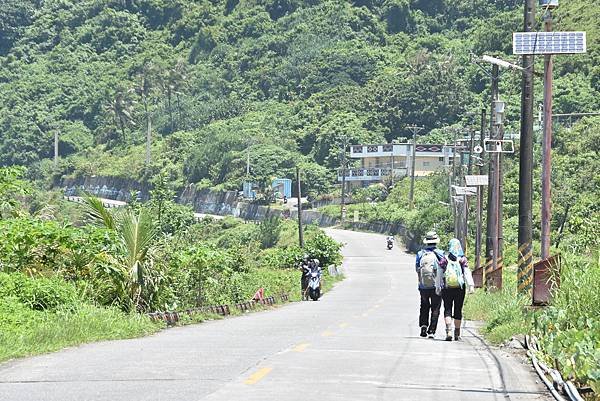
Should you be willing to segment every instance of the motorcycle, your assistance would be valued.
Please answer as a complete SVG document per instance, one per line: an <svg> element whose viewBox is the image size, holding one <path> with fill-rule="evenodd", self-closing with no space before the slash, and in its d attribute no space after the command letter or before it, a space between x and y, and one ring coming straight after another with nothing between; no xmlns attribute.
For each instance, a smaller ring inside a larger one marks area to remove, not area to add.
<svg viewBox="0 0 600 401"><path fill-rule="evenodd" d="M313 301L317 301L320 297L321 293L321 272L318 266L313 265L309 267L310 266L303 267L306 271L308 281L308 285L306 291L308 295Z"/></svg>
<svg viewBox="0 0 600 401"><path fill-rule="evenodd" d="M387 241L387 249L390 250L393 248L393 240L389 239Z"/></svg>

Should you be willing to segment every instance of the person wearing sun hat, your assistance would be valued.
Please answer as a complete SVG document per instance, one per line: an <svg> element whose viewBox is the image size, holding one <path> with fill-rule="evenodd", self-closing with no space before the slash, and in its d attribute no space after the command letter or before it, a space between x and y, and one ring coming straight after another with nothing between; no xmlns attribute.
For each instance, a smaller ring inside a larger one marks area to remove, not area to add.
<svg viewBox="0 0 600 401"><path fill-rule="evenodd" d="M463 251L461 243L458 239L454 238L449 241L448 248L448 253L446 257L446 263L442 264L437 272L438 276L437 281L440 285L438 295L442 296L444 307L444 318L446 326L446 341L452 341L452 328L454 320L454 341L460 340L460 332L462 320L462 311L466 292L472 293L474 290L474 284L471 272L468 266L467 259Z"/></svg>
<svg viewBox="0 0 600 401"><path fill-rule="evenodd" d="M444 252L436 247L440 241L439 237L435 231L428 231L423 240L424 247L417 253L415 266L418 277L418 287L420 295L420 309L419 316L420 336L434 338L440 311L441 301L439 284L438 279L438 271L445 260Z"/></svg>

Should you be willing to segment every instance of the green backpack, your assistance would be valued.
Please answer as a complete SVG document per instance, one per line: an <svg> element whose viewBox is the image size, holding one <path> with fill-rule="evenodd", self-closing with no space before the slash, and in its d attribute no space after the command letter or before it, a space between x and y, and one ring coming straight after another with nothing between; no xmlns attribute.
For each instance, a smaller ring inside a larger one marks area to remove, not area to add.
<svg viewBox="0 0 600 401"><path fill-rule="evenodd" d="M454 261L448 259L448 263L445 270L444 275L445 282L447 288L464 288L464 278L461 265L458 260Z"/></svg>

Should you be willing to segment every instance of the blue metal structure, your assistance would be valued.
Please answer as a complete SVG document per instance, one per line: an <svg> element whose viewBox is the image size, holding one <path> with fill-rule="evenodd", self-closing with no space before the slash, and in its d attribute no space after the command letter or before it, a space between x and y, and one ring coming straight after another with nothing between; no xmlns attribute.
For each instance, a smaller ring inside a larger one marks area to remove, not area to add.
<svg viewBox="0 0 600 401"><path fill-rule="evenodd" d="M272 180L272 187L279 198L283 198L284 196L291 199L292 193L292 180L285 178L280 178Z"/></svg>

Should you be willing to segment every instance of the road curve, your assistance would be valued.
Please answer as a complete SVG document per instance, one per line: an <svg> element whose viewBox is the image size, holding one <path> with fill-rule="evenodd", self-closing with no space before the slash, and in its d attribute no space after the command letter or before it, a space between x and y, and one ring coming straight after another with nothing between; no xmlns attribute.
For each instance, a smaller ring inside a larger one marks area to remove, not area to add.
<svg viewBox="0 0 600 401"><path fill-rule="evenodd" d="M347 244L344 248L346 279L318 302L293 303L273 311L253 313L240 317L166 330L146 338L90 344L47 355L13 361L0 365L0 401L137 400L218 400L222 401L283 400L462 400L549 400L528 366L499 350L492 350L467 330L463 341L448 343L439 339L423 339L418 336L417 318L418 296L412 256L395 249L387 252L382 235L332 230L327 230L331 236Z"/></svg>

